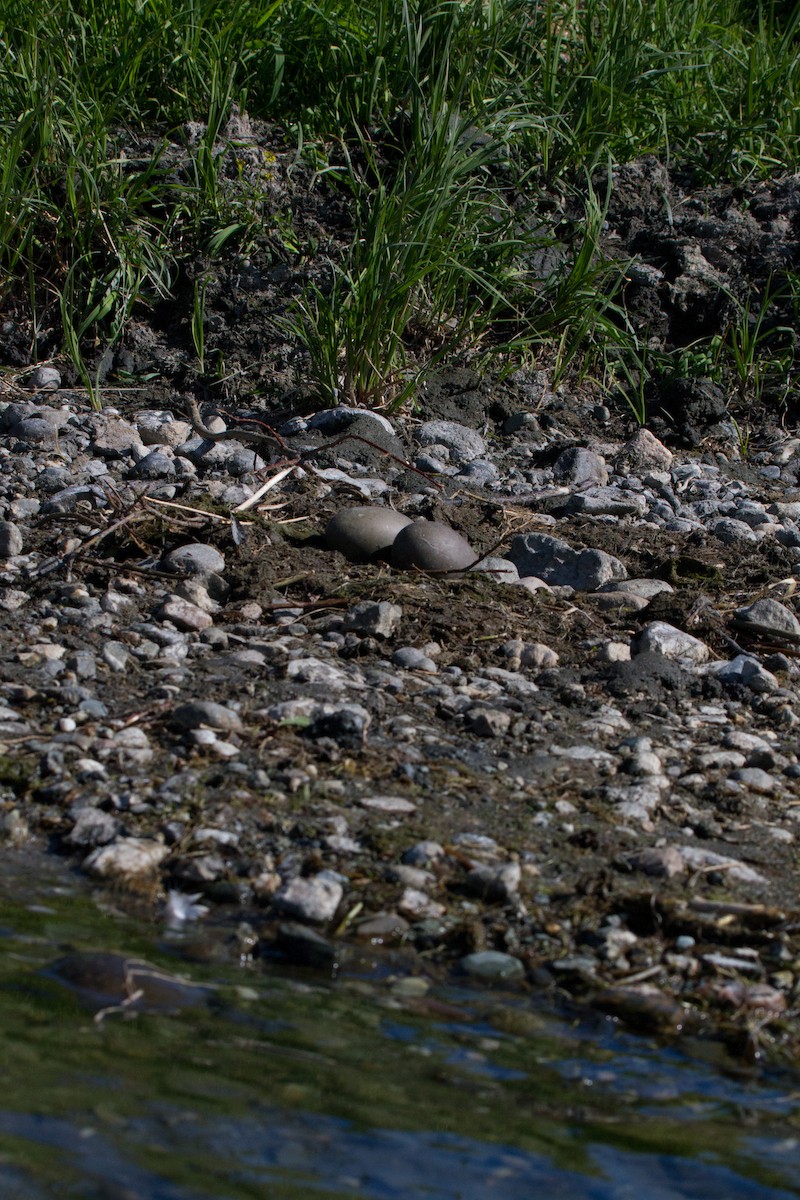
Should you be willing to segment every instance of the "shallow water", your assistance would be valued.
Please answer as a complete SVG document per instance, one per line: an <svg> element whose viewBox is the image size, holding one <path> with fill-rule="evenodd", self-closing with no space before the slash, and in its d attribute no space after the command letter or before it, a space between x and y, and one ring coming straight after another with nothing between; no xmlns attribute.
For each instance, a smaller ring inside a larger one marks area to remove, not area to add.
<svg viewBox="0 0 800 1200"><path fill-rule="evenodd" d="M738 1077L708 1044L663 1045L622 1032L612 1021L599 1017L580 1023L535 1009L529 996L435 986L425 995L406 995L407 981L388 972L329 980L261 962L241 966L230 948L215 962L195 963L190 944L169 946L161 930L105 910L57 862L6 853L0 863L0 1046L0 1196L14 1200L198 1200L366 1198L373 1200L533 1200L779 1200L800 1195L800 1076L776 1069ZM72 949L123 952L214 987L209 1000L178 1011L131 1014L113 1005L99 1018L81 1005L79 995L46 973L49 966Z"/></svg>

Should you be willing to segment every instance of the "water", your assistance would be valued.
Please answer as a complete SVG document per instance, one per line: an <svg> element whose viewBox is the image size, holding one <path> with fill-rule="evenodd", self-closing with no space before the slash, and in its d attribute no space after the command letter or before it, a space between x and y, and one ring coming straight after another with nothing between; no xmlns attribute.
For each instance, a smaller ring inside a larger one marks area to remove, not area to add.
<svg viewBox="0 0 800 1200"><path fill-rule="evenodd" d="M162 931L106 911L57 865L6 854L0 864L0 1197L4 1200L254 1200L362 1200L770 1200L800 1196L800 1092L798 1076L783 1069L738 1078L708 1042L667 1047L623 1032L606 1018L588 1018L580 1024L534 1008L532 998L438 987L423 995L405 995L408 982L387 972L329 981L258 962L243 968L229 949L218 962L187 962L164 942ZM215 987L209 999L175 1013L109 1011L99 1020L45 970L69 949L123 951Z"/></svg>

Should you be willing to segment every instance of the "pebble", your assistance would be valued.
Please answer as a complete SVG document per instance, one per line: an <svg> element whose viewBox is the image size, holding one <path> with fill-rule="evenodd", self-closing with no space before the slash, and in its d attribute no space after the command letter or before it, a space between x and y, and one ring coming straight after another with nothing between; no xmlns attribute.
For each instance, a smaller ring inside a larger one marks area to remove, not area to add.
<svg viewBox="0 0 800 1200"><path fill-rule="evenodd" d="M196 700L180 705L174 709L171 716L171 722L177 729L187 731L194 730L202 727L213 730L228 733L237 733L242 731L242 722L237 713L228 707L211 701Z"/></svg>
<svg viewBox="0 0 800 1200"><path fill-rule="evenodd" d="M415 812L417 807L415 803L403 797L388 795L377 795L379 796L363 797L358 800L360 806L374 812L395 815L409 815Z"/></svg>
<svg viewBox="0 0 800 1200"><path fill-rule="evenodd" d="M695 664L705 663L710 657L709 647L699 639L665 622L657 621L645 626L635 643L635 653L654 652L668 659Z"/></svg>
<svg viewBox="0 0 800 1200"><path fill-rule="evenodd" d="M314 923L325 923L332 920L342 900L344 893L341 883L328 872L320 872L315 876L308 878L297 877L282 886L272 897L272 906L277 911L299 920Z"/></svg>
<svg viewBox="0 0 800 1200"><path fill-rule="evenodd" d="M767 598L761 598L749 605L741 607L735 611L732 623L737 628L756 635L775 636L780 639L796 642L800 641L800 623L791 610L778 601Z"/></svg>
<svg viewBox="0 0 800 1200"><path fill-rule="evenodd" d="M374 637L389 638L395 633L402 619L403 611L401 607L387 602L373 602L365 601L354 606L345 614L344 629L360 632Z"/></svg>
<svg viewBox="0 0 800 1200"><path fill-rule="evenodd" d="M15 557L23 552L23 535L18 525L5 520L0 520L0 558L6 559Z"/></svg>
<svg viewBox="0 0 800 1200"><path fill-rule="evenodd" d="M161 569L175 574L207 576L221 574L225 568L225 558L215 547L201 543L189 543L174 549L165 554L160 562Z"/></svg>
<svg viewBox="0 0 800 1200"><path fill-rule="evenodd" d="M170 854L169 848L159 841L133 837L122 837L107 845L98 847L83 862L83 869L95 876L102 878L128 878L150 873Z"/></svg>
<svg viewBox="0 0 800 1200"><path fill-rule="evenodd" d="M486 454L487 448L485 441L476 431L456 422L440 420L424 422L417 431L417 441L422 446L445 446L452 456L460 462L468 462Z"/></svg>
<svg viewBox="0 0 800 1200"><path fill-rule="evenodd" d="M502 952L487 950L472 953L461 958L459 964L462 971L471 978L494 983L511 983L521 981L525 975L524 966L518 958Z"/></svg>

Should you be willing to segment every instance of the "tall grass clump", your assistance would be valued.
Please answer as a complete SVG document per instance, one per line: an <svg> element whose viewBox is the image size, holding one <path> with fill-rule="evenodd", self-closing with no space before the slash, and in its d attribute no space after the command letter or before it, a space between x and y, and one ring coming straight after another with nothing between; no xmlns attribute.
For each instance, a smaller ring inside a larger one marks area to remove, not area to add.
<svg viewBox="0 0 800 1200"><path fill-rule="evenodd" d="M624 336L624 321L613 303L613 274L596 257L596 204L585 184L595 167L651 153L690 165L704 178L763 176L800 167L800 7L767 0L410 0L47 0L0 0L0 304L27 310L32 330L30 356L36 358L39 329L57 328L86 381L85 360L119 339L136 310L180 295L190 324L194 284L207 261L268 235L256 193L235 195L221 183L223 130L235 106L284 125L300 146L311 141L326 184L344 189L354 213L354 244L330 264L329 285L310 286L290 322L307 345L321 392L365 398L403 393L405 372L459 349L473 354L529 347L549 338L563 362L594 338ZM577 190L590 197L587 214L559 271L540 279L531 264L534 245L560 236L539 197Z"/></svg>

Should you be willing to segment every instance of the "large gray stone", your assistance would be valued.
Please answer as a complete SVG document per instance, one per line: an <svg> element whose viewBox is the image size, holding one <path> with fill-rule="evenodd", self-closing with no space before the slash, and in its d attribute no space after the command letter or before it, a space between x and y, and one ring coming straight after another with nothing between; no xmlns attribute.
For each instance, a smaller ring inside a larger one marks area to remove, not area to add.
<svg viewBox="0 0 800 1200"><path fill-rule="evenodd" d="M358 506L342 510L334 515L327 524L325 532L326 543L331 549L339 551L352 561L365 561L390 548L399 532L412 523L411 519L388 507L375 505L371 506Z"/></svg>
<svg viewBox="0 0 800 1200"><path fill-rule="evenodd" d="M392 546L392 564L402 569L418 568L425 571L442 572L467 569L475 563L478 557L464 537L443 522L420 520L412 523L399 532Z"/></svg>
<svg viewBox="0 0 800 1200"><path fill-rule="evenodd" d="M508 557L516 565L522 577L535 576L552 586L567 586L579 591L594 591L613 580L627 579L627 570L620 560L602 550L594 549L575 550L562 540L543 534L532 533L513 537Z"/></svg>
<svg viewBox="0 0 800 1200"><path fill-rule="evenodd" d="M755 601L751 604L738 609L734 615L733 622L736 627L748 632L766 637L773 636L781 640L800 641L800 622L789 608L774 599L763 598Z"/></svg>

